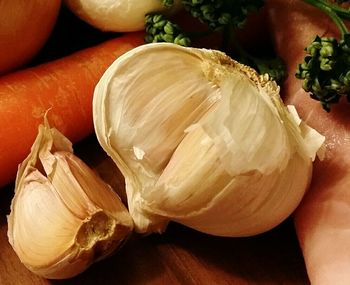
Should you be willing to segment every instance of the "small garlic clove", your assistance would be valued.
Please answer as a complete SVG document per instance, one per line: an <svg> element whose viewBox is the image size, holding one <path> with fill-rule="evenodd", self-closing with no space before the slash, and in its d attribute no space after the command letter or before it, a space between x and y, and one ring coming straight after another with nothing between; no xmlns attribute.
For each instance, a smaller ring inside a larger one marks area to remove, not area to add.
<svg viewBox="0 0 350 285"><path fill-rule="evenodd" d="M55 129L50 129L47 122L40 126L38 136L27 159L20 165L16 181L15 195L12 201L10 214L8 218L8 237L10 243L23 264L31 271L46 278L59 279L72 277L82 272L94 262L108 256L121 246L133 229L133 222L127 210L115 192L93 171L83 162L72 153L71 143Z"/></svg>
<svg viewBox="0 0 350 285"><path fill-rule="evenodd" d="M136 231L143 233L160 232L164 231L169 221L175 221L206 233L224 236L248 236L266 231L277 225L290 215L300 202L310 182L314 158L324 142L324 137L306 125L291 108L284 106L279 94L279 86L266 76L259 76L254 70L235 61L219 51L183 47L167 43L154 43L133 49L115 61L102 77L96 87L93 100L93 110L95 131L100 144L124 174L130 213L134 221Z"/></svg>

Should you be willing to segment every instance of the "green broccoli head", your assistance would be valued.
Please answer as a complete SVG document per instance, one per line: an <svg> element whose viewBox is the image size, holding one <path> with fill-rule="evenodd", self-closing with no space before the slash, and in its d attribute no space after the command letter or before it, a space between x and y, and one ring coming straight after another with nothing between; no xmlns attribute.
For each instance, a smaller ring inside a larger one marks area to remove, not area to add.
<svg viewBox="0 0 350 285"><path fill-rule="evenodd" d="M296 77L303 80L303 88L305 91L310 93L311 98L319 101L324 109L329 112L332 104L339 102L340 98L344 95L350 102L350 34L345 34L343 38L340 42L334 38L321 37L317 36L313 42L305 49L307 54L302 63L297 66Z"/></svg>
<svg viewBox="0 0 350 285"><path fill-rule="evenodd" d="M239 28L243 26L245 22L248 15L252 12L256 11L263 6L265 0L195 0L182 0L185 9L190 12L193 17L198 18L202 22L208 25L210 29L215 30L219 30L228 25L231 25L235 28Z"/></svg>
<svg viewBox="0 0 350 285"><path fill-rule="evenodd" d="M191 42L190 38L184 33L182 31L178 25L173 23L169 20L163 15L159 14L147 14L145 20L145 27L146 33L145 40L147 43L162 42L166 42L178 44L184 46L190 46Z"/></svg>

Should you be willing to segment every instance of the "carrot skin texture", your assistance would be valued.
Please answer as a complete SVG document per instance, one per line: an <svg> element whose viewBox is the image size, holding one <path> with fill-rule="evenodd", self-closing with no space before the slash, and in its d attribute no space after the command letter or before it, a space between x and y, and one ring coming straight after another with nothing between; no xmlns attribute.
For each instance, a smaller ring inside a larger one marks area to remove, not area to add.
<svg viewBox="0 0 350 285"><path fill-rule="evenodd" d="M92 108L92 99L95 86L104 72L115 59L129 50L143 43L143 35L139 33L130 33L95 46L80 51L60 59L0 77L0 187L10 183L14 180L18 166L28 154L37 134L39 124L43 122L43 116L49 109L48 118L51 126L57 128L74 143L79 141L93 133Z"/></svg>

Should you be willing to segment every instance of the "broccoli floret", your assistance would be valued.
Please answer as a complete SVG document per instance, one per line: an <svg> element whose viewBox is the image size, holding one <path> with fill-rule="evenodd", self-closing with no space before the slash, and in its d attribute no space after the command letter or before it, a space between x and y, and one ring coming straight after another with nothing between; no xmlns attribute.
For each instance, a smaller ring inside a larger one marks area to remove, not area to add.
<svg viewBox="0 0 350 285"><path fill-rule="evenodd" d="M236 1L228 0L183 0L182 2L186 10L190 12L193 17L198 18L202 22L208 25L210 29L215 30L219 30L228 25L231 25L236 28L239 28L243 26L245 22L248 15L252 12L256 11L263 6L265 0L234 0Z"/></svg>
<svg viewBox="0 0 350 285"><path fill-rule="evenodd" d="M162 42L166 42L178 44L184 46L190 46L191 42L190 38L184 33L183 33L178 25L173 23L164 16L160 14L148 14L145 19L146 22L145 27L146 33L145 40L147 43Z"/></svg>
<svg viewBox="0 0 350 285"><path fill-rule="evenodd" d="M168 8L172 7L174 3L174 0L161 0L161 1L163 5L164 6Z"/></svg>
<svg viewBox="0 0 350 285"><path fill-rule="evenodd" d="M210 32L215 32L220 30L224 30L224 39L228 42L233 39L234 30L243 26L249 14L256 11L263 6L265 0L182 0L182 3L186 10L195 18L208 25ZM191 41L190 36L183 32L178 25L167 19L164 15L155 13L146 15L146 33L145 40L147 43L158 42L164 42L175 43L184 46L191 46ZM285 67L282 61L278 58L272 58L264 59L252 56L236 44L240 52L238 60L256 69L261 74L269 74L271 79L280 82L285 78ZM164 6L169 7L173 5L173 1L161 0Z"/></svg>
<svg viewBox="0 0 350 285"><path fill-rule="evenodd" d="M305 91L310 92L311 99L312 98L319 101L324 109L329 112L331 108L331 105L337 103L343 95L350 101L350 34L345 34L344 39L339 42L334 38L321 37L317 36L313 42L306 48L307 55L305 58L303 63L299 64L297 68L296 77L303 80L303 87Z"/></svg>
<svg viewBox="0 0 350 285"><path fill-rule="evenodd" d="M303 89L310 94L310 97L319 101L324 109L328 112L330 112L332 104L338 103L341 97L345 96L350 102L350 34L347 29L343 20L350 20L350 11L339 6L323 0L303 0L307 3L318 8L328 15L334 21L341 33L343 38L339 41L335 38L317 36L311 44L305 48L306 55L302 63L298 64L295 76L299 79L303 80ZM348 1L336 1L339 3L350 2Z"/></svg>

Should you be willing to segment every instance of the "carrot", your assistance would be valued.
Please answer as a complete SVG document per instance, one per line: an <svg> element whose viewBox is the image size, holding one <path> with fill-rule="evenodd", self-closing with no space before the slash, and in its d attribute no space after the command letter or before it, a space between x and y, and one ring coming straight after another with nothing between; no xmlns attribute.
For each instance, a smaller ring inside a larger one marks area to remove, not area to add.
<svg viewBox="0 0 350 285"><path fill-rule="evenodd" d="M143 43L143 35L139 33L131 33L90 48L85 49L63 58L0 77L0 187L12 182L15 177L18 165L29 154L30 148L37 134L38 125L42 123L44 113L49 109L48 117L50 124L58 129L74 143L93 133L92 110L92 98L94 87L108 66L119 56L125 52Z"/></svg>
<svg viewBox="0 0 350 285"><path fill-rule="evenodd" d="M289 75L281 89L286 103L295 105L302 118L310 125L326 136L326 156L324 160L315 162L312 182L308 191L301 204L295 212L294 219L297 234L304 257L307 270L311 284L350 284L350 255L348 251L350 247L350 145L350 116L348 103L342 102L333 107L330 113L326 113L318 102L311 99L302 88L302 82L294 77L297 63L301 63L305 55L304 48L315 38L316 34L323 36L339 36L336 28L329 18L319 11L300 0L267 0L271 28L271 32L278 54L285 60Z"/></svg>

